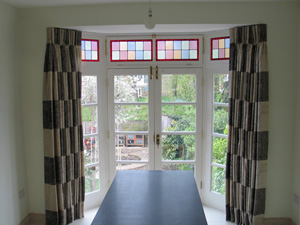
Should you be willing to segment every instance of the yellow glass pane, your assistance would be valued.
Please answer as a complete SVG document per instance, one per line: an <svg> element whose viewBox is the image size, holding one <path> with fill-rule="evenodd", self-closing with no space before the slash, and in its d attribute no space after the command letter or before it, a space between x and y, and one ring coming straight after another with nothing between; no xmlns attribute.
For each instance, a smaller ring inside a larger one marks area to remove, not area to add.
<svg viewBox="0 0 300 225"><path fill-rule="evenodd" d="M225 48L225 43L224 39L219 39L219 48Z"/></svg>
<svg viewBox="0 0 300 225"><path fill-rule="evenodd" d="M128 60L135 60L136 59L135 55L135 51L128 51Z"/></svg>
<svg viewBox="0 0 300 225"><path fill-rule="evenodd" d="M181 59L181 50L175 50L174 53L174 59Z"/></svg>
<svg viewBox="0 0 300 225"><path fill-rule="evenodd" d="M230 52L230 49L225 49L225 58L229 58L230 53L229 55Z"/></svg>
<svg viewBox="0 0 300 225"><path fill-rule="evenodd" d="M173 41L166 41L166 49L169 50L173 50Z"/></svg>
<svg viewBox="0 0 300 225"><path fill-rule="evenodd" d="M127 50L127 42L120 42L120 50Z"/></svg>

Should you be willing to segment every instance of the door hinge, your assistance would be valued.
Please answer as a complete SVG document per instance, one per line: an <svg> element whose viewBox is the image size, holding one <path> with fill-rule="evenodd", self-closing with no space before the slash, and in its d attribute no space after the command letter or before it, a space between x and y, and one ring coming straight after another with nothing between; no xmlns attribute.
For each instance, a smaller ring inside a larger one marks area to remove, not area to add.
<svg viewBox="0 0 300 225"><path fill-rule="evenodd" d="M109 140L110 136L109 131L107 131L107 137Z"/></svg>
<svg viewBox="0 0 300 225"><path fill-rule="evenodd" d="M150 67L150 80L154 79L153 78L153 69L151 65Z"/></svg>
<svg viewBox="0 0 300 225"><path fill-rule="evenodd" d="M107 55L107 39L105 39L105 55Z"/></svg>
<svg viewBox="0 0 300 225"><path fill-rule="evenodd" d="M203 187L203 183L204 182L200 181L200 189L204 188Z"/></svg>
<svg viewBox="0 0 300 225"><path fill-rule="evenodd" d="M158 75L159 77L158 72L158 66L156 66L156 78L158 81Z"/></svg>
<svg viewBox="0 0 300 225"><path fill-rule="evenodd" d="M153 141L155 144L155 132L153 135Z"/></svg>
<svg viewBox="0 0 300 225"><path fill-rule="evenodd" d="M203 42L202 49L202 53L205 54L205 38L203 36Z"/></svg>
<svg viewBox="0 0 300 225"><path fill-rule="evenodd" d="M201 134L201 139L204 139L204 131L202 129Z"/></svg>

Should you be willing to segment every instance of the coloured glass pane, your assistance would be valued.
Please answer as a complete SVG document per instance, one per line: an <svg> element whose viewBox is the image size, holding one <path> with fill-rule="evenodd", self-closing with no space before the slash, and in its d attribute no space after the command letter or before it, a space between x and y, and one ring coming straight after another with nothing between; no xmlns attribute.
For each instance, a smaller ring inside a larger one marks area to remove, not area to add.
<svg viewBox="0 0 300 225"><path fill-rule="evenodd" d="M111 62L118 61L152 61L152 40L112 40L110 41L111 51Z"/></svg>
<svg viewBox="0 0 300 225"><path fill-rule="evenodd" d="M219 38L212 38L211 41L211 60L222 60L229 59L230 39L229 37L223 37Z"/></svg>
<svg viewBox="0 0 300 225"><path fill-rule="evenodd" d="M159 61L184 61L195 60L199 60L199 40L197 39L174 39L176 40L170 39L160 39L156 40L156 60Z"/></svg>
<svg viewBox="0 0 300 225"><path fill-rule="evenodd" d="M99 61L99 41L97 40L86 39L82 39L81 43L82 55L82 61Z"/></svg>

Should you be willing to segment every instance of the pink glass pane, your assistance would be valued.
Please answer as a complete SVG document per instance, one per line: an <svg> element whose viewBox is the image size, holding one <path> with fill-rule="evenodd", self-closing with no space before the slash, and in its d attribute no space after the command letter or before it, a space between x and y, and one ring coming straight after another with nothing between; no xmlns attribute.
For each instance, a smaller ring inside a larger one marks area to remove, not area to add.
<svg viewBox="0 0 300 225"><path fill-rule="evenodd" d="M112 51L115 51L120 50L119 46L119 42L112 42Z"/></svg>
<svg viewBox="0 0 300 225"><path fill-rule="evenodd" d="M190 49L193 50L197 50L198 49L198 45L197 41L190 41Z"/></svg>
<svg viewBox="0 0 300 225"><path fill-rule="evenodd" d="M127 51L120 51L120 60L127 60L128 59L127 56Z"/></svg>
<svg viewBox="0 0 300 225"><path fill-rule="evenodd" d="M148 41L144 42L144 50L147 51L151 50L152 48L151 49L152 45L152 42Z"/></svg>
<svg viewBox="0 0 300 225"><path fill-rule="evenodd" d="M225 58L225 49L219 49L219 58Z"/></svg>
<svg viewBox="0 0 300 225"><path fill-rule="evenodd" d="M157 44L157 50L165 50L165 41L158 41Z"/></svg>
<svg viewBox="0 0 300 225"><path fill-rule="evenodd" d="M93 41L92 44L92 49L93 51L97 51L98 50L98 46L97 42Z"/></svg>
<svg viewBox="0 0 300 225"><path fill-rule="evenodd" d="M173 50L166 50L166 59L173 59Z"/></svg>
<svg viewBox="0 0 300 225"><path fill-rule="evenodd" d="M213 40L213 49L218 49L219 47L219 41L217 40Z"/></svg>

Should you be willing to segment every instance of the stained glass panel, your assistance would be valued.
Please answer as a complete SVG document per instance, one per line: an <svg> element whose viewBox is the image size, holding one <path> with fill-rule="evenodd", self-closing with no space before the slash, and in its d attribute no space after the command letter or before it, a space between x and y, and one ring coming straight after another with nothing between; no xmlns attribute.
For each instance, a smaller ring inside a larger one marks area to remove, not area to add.
<svg viewBox="0 0 300 225"><path fill-rule="evenodd" d="M111 56L111 62L122 61L152 61L152 40L111 40L110 42Z"/></svg>
<svg viewBox="0 0 300 225"><path fill-rule="evenodd" d="M82 55L82 61L99 61L99 42L98 40L86 39L82 39L81 43Z"/></svg>
<svg viewBox="0 0 300 225"><path fill-rule="evenodd" d="M156 60L159 61L194 61L199 60L199 39L159 39L157 40L156 41Z"/></svg>
<svg viewBox="0 0 300 225"><path fill-rule="evenodd" d="M220 37L218 38L212 38L211 41L211 60L224 60L229 59L230 42L230 38L228 37Z"/></svg>

